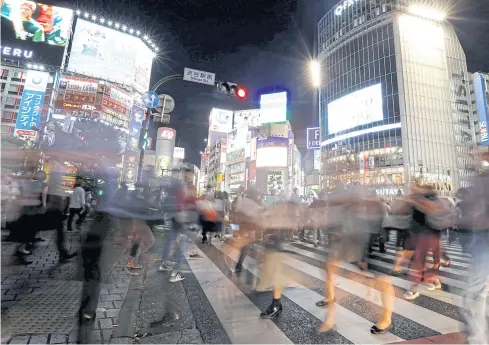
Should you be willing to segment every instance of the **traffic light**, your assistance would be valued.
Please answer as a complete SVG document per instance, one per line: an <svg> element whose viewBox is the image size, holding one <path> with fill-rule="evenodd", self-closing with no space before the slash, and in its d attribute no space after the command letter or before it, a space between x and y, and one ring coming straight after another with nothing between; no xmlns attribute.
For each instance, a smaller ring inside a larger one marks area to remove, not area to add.
<svg viewBox="0 0 489 345"><path fill-rule="evenodd" d="M246 88L240 86L235 83L225 82L216 82L216 87L219 92L227 94L227 95L236 97L241 100L245 100L247 96L247 92Z"/></svg>

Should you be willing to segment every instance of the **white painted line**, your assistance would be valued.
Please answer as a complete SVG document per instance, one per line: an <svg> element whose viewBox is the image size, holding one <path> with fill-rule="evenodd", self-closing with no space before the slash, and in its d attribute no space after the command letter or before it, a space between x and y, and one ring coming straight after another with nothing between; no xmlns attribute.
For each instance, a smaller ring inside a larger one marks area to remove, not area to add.
<svg viewBox="0 0 489 345"><path fill-rule="evenodd" d="M260 311L202 251L197 248L198 254L202 256L203 260L188 260L189 265L196 278L217 315L223 327L230 339L232 343L242 344L244 343L293 344L293 342L270 320L259 319Z"/></svg>
<svg viewBox="0 0 489 345"><path fill-rule="evenodd" d="M440 333L445 334L456 331L462 327L462 323L445 316L396 297L395 302L394 312ZM318 268L291 257L287 256L283 261L288 265L319 280L324 281L323 275ZM364 285L336 275L336 286L352 294L365 299L369 299L359 291L367 292L368 288ZM371 302L381 306L381 292L375 289L370 289L370 293L372 293L374 298ZM263 250L264 247L256 246Z"/></svg>
<svg viewBox="0 0 489 345"><path fill-rule="evenodd" d="M389 332L382 335L373 335L368 331L372 325L372 323L340 305L336 304L336 331L354 344L372 344L401 342L403 339ZM327 309L315 306L316 302L323 299L325 297L297 283L296 287L283 289L282 294L303 309L321 321L325 319L325 313ZM235 261L239 259L239 252L231 246L226 244L219 243L215 245L217 249ZM255 259L247 256L243 263L243 267L247 269L253 274L257 276L258 271ZM357 329L362 331L352 333L352 329Z"/></svg>

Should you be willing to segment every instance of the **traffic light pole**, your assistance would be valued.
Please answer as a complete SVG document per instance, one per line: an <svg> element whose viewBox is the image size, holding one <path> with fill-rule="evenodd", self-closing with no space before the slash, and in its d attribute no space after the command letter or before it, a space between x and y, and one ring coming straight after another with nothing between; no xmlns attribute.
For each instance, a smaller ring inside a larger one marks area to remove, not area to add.
<svg viewBox="0 0 489 345"><path fill-rule="evenodd" d="M143 174L143 169L144 165L143 164L145 151L144 144L144 138L147 131L149 127L149 124L151 120L151 112L150 108L147 108L146 113L146 117L140 132L139 143L140 152L139 163L136 182L141 182ZM151 89L151 91L156 92L159 87L168 81L182 79L184 74L175 74L162 78L155 83Z"/></svg>

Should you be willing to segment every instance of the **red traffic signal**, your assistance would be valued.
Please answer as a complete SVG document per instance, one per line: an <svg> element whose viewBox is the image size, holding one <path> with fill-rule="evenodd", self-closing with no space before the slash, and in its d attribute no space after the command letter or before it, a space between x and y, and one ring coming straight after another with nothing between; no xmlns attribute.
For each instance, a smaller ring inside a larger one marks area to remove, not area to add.
<svg viewBox="0 0 489 345"><path fill-rule="evenodd" d="M235 83L225 82L216 82L216 86L218 91L225 94L236 97L241 100L245 99L247 96L247 89L239 86Z"/></svg>
<svg viewBox="0 0 489 345"><path fill-rule="evenodd" d="M241 99L241 100L246 98L247 96L247 90L245 88L239 87L238 86L236 94L239 99Z"/></svg>

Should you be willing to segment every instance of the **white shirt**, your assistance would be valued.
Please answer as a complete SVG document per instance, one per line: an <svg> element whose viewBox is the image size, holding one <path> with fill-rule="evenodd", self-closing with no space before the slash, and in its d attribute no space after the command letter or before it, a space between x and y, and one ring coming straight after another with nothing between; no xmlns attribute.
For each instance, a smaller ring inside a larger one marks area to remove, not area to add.
<svg viewBox="0 0 489 345"><path fill-rule="evenodd" d="M69 204L69 208L81 208L85 206L85 190L81 187L76 187L74 190L72 195L71 195Z"/></svg>

